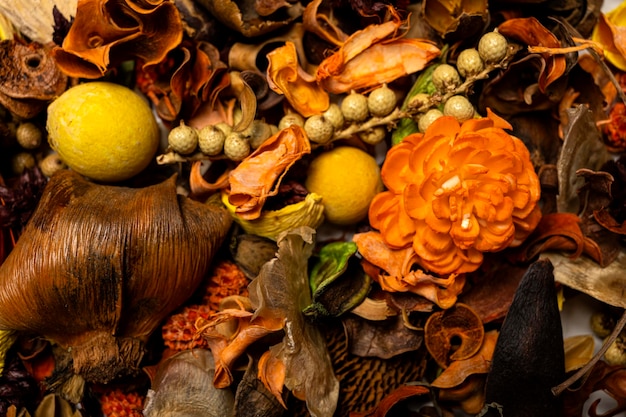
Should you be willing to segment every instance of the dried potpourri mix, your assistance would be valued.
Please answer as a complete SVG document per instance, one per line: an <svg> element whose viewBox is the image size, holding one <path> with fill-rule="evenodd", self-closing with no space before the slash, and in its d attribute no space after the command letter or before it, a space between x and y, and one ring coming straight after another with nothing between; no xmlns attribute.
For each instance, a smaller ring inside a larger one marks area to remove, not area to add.
<svg viewBox="0 0 626 417"><path fill-rule="evenodd" d="M215 0L20 0L0 8L0 415L79 416L352 416L615 416L626 410L626 317L623 312L626 217L626 6L595 1L517 2L303 0L242 2ZM564 337L563 312L582 298L594 303L584 334Z"/></svg>

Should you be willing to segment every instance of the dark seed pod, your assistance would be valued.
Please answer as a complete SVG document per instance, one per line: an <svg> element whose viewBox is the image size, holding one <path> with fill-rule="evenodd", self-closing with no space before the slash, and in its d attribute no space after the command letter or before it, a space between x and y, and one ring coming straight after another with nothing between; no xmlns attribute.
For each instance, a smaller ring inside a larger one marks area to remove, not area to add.
<svg viewBox="0 0 626 417"><path fill-rule="evenodd" d="M72 355L74 372L89 381L106 382L118 376L135 373L144 352L144 344L152 332L165 317L190 297L203 278L216 251L226 235L231 223L230 217L225 210L196 202L176 194L175 176L158 185L142 188L130 188L92 184L71 170L61 170L51 178L36 209L14 248L0 268L0 328L39 334L67 349Z"/></svg>
<svg viewBox="0 0 626 417"><path fill-rule="evenodd" d="M510 417L552 417L560 415L561 400L552 393L552 388L565 380L563 339L552 265L549 260L540 260L530 266L519 285L502 327L494 352L491 369L488 375L486 385L486 405L495 404L502 408L503 415ZM479 415L488 417L499 414L492 408L486 409Z"/></svg>

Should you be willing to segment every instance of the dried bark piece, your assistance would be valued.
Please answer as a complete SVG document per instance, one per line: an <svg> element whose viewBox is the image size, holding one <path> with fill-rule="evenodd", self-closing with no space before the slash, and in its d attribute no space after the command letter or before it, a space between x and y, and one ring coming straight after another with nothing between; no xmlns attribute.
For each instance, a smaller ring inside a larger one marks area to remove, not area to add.
<svg viewBox="0 0 626 417"><path fill-rule="evenodd" d="M67 76L58 69L48 49L37 43L24 44L15 40L0 41L0 104L19 117L29 119L41 112L49 102L61 94L67 87Z"/></svg>

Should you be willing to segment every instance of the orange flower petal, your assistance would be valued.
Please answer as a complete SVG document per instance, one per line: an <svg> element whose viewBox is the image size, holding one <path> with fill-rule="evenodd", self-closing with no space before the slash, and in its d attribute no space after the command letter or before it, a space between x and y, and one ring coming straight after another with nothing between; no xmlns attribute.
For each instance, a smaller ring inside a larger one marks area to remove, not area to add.
<svg viewBox="0 0 626 417"><path fill-rule="evenodd" d="M272 90L279 94L283 94L287 100L295 110L303 116L306 117L321 113L327 109L330 103L328 93L318 86L313 77L308 74L299 66L296 48L293 42L288 42L283 46L275 49L267 55L269 63L267 70L267 74L268 84Z"/></svg>

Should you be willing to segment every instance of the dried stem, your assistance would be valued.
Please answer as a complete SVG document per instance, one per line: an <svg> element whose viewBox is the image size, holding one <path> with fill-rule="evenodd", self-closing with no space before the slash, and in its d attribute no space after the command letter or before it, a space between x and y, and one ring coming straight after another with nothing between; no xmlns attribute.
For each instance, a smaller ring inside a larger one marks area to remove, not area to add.
<svg viewBox="0 0 626 417"><path fill-rule="evenodd" d="M602 346L598 352L591 359L586 365L581 368L574 374L565 381L552 389L553 394L557 396L561 394L572 385L588 373L602 357L621 332L626 324L626 310L625 310L612 332L604 341Z"/></svg>

